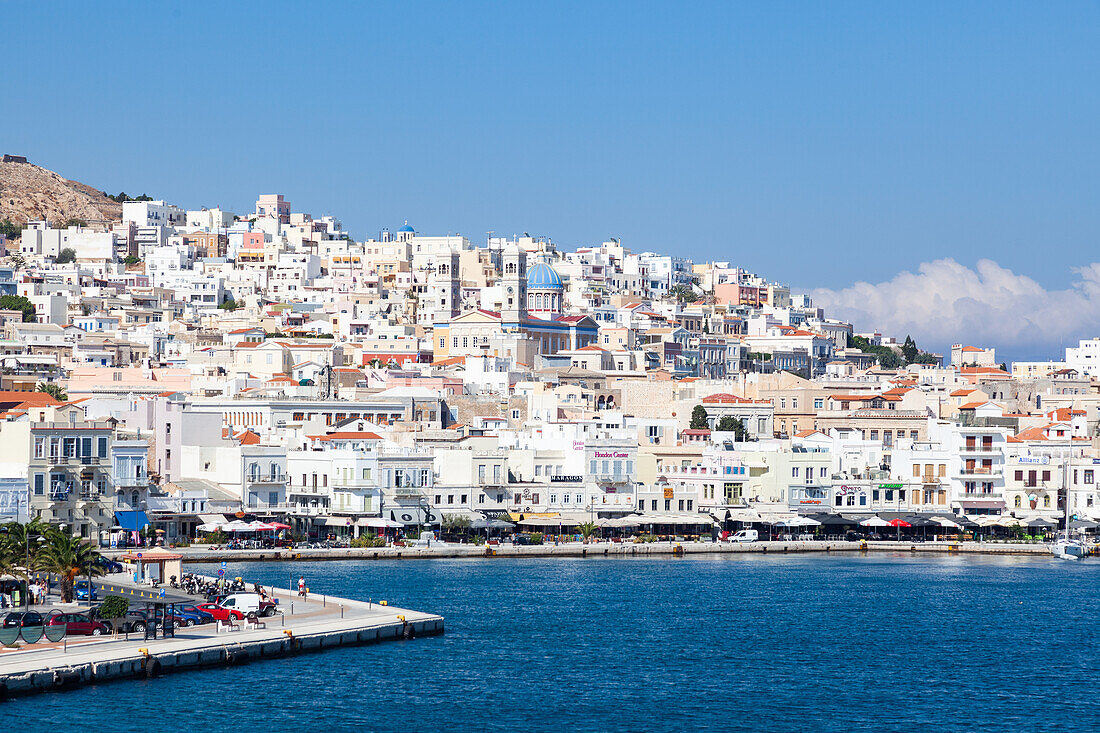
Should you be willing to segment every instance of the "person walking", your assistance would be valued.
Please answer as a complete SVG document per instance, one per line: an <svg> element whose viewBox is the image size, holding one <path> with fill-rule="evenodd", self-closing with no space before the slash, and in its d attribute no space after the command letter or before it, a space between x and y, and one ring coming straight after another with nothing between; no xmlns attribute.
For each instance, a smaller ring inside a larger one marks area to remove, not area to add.
<svg viewBox="0 0 1100 733"><path fill-rule="evenodd" d="M305 598L306 594L306 587L304 577L300 575L298 582L298 593L299 597Z"/></svg>

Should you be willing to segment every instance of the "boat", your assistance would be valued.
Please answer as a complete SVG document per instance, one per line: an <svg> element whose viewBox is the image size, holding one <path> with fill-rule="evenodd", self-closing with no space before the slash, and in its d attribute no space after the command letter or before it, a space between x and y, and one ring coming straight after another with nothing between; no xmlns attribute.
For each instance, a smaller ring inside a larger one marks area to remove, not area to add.
<svg viewBox="0 0 1100 733"><path fill-rule="evenodd" d="M1091 553L1091 547L1083 541L1072 539L1070 533L1072 494L1068 481L1068 459L1063 461L1063 478L1062 482L1065 489L1065 498L1064 536L1055 541L1051 546L1052 554L1056 557L1068 560L1082 560Z"/></svg>

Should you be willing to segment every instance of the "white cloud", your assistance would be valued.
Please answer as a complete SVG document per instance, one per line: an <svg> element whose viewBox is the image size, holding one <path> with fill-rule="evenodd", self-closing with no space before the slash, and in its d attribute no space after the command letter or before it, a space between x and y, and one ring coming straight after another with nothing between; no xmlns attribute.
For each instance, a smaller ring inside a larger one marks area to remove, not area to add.
<svg viewBox="0 0 1100 733"><path fill-rule="evenodd" d="M1100 262L1073 270L1080 279L1065 290L1047 290L1029 277L1015 273L990 260L980 260L973 270L949 258L921 264L917 273L902 272L884 283L859 282L841 290L819 289L810 291L816 305L825 309L827 315L851 321L857 331L878 331L901 338L910 333L924 348L939 349L956 342L1001 347L1038 356L1061 358L1063 345L1075 345L1077 338L1100 336Z"/></svg>

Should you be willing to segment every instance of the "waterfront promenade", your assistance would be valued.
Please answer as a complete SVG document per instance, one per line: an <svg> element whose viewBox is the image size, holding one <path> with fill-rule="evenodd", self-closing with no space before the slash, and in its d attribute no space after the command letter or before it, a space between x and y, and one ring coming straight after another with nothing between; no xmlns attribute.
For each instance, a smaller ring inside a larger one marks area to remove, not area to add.
<svg viewBox="0 0 1100 733"><path fill-rule="evenodd" d="M916 542L878 541L841 541L763 541L748 543L710 542L683 542L621 543L604 541L591 543L567 542L558 544L526 545L500 544L491 546L468 544L433 542L431 546L392 546L379 548L269 549L216 549L200 546L178 549L186 562L233 561L287 561L369 559L498 558L531 557L622 557L641 556L758 553L844 553L877 552L950 553L990 555L1050 555L1049 545L1039 543L961 542L938 541Z"/></svg>
<svg viewBox="0 0 1100 733"><path fill-rule="evenodd" d="M205 667L226 666L342 646L413 638L444 633L444 620L440 615L312 593L306 601L286 589L272 588L283 612L263 619L265 627L249 628L239 621L240 630L216 632L214 623L177 629L174 637L150 639L136 637L70 637L66 643L38 643L19 649L0 650L0 698L113 680L156 675Z"/></svg>

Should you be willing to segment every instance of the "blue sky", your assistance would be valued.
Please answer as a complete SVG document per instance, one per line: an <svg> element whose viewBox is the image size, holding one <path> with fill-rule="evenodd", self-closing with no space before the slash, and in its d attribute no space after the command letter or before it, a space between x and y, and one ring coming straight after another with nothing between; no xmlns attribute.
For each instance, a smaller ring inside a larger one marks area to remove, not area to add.
<svg viewBox="0 0 1100 733"><path fill-rule="evenodd" d="M357 238L409 221L421 231L483 238L486 232L547 234L566 249L618 235L631 248L673 251L699 259L727 259L796 286L841 289L861 280L880 284L933 260L949 257L969 268L985 257L1048 288L1069 288L1073 267L1088 265L1100 230L1097 135L1100 7L1094 3L795 3L185 3L4 3L0 4L0 24L7 28L0 85L7 105L0 121L2 147L70 177L111 191L144 192L190 207L216 205L247 211L260 192L282 192L298 210L337 214Z"/></svg>

